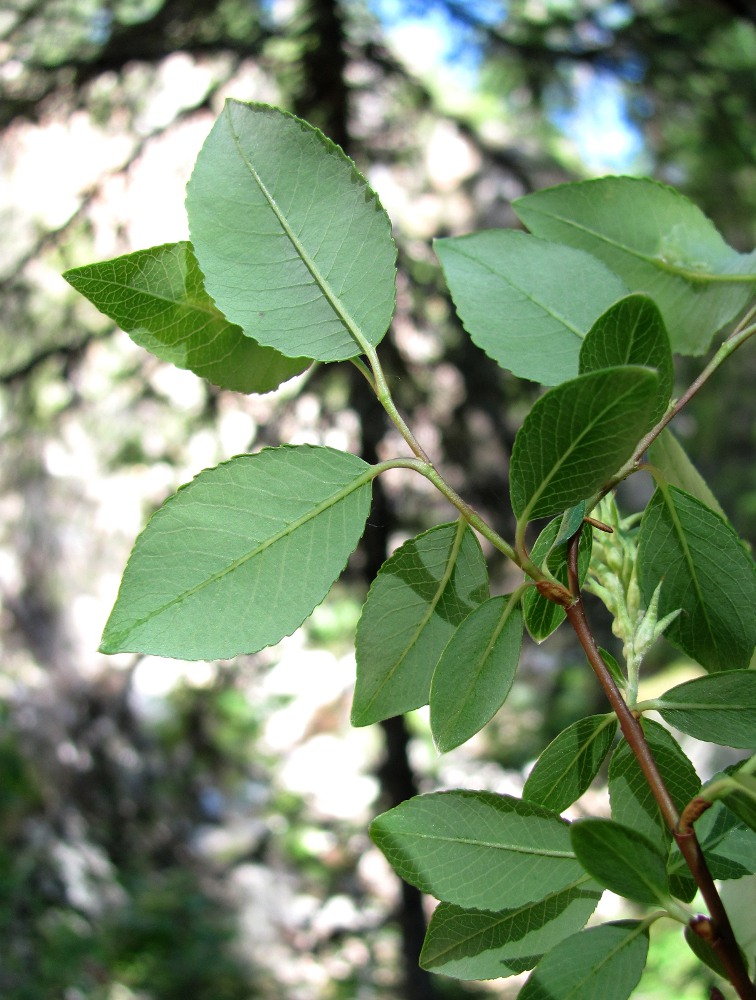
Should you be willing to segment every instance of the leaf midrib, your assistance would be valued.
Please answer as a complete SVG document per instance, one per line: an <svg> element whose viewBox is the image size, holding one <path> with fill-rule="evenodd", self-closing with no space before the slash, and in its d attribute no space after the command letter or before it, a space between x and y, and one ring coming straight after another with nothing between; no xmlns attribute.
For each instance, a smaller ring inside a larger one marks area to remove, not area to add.
<svg viewBox="0 0 756 1000"><path fill-rule="evenodd" d="M358 718L364 718L386 686L396 673L416 644L434 613L446 589L458 560L467 525L461 517L457 522L457 528L447 560L446 567L432 599L429 603L424 614L402 652L390 669L386 672L378 686L360 713Z"/></svg>
<svg viewBox="0 0 756 1000"><path fill-rule="evenodd" d="M465 252L456 241L452 246L452 252L455 252L471 261L475 264L487 270L498 279L502 280L512 288L523 294L528 301L568 329L582 342L585 336L585 332L577 327L557 312L543 304L525 289L491 266L485 258L477 257Z"/></svg>
<svg viewBox="0 0 756 1000"><path fill-rule="evenodd" d="M279 207L275 199L242 148L239 135L234 129L230 111L231 102L227 102L224 108L224 113L233 142L241 159L278 221L283 231L334 311L362 353L369 353L371 346L357 323L346 308L290 226L288 220Z"/></svg>
<svg viewBox="0 0 756 1000"><path fill-rule="evenodd" d="M120 644L133 632L175 606L182 603L230 574L278 542L294 534L294 532L326 511L372 480L376 474L376 468L371 466L358 476L329 497L291 522L225 567L217 571L136 621L132 621L127 627L109 637L107 648Z"/></svg>
<svg viewBox="0 0 756 1000"><path fill-rule="evenodd" d="M604 420L606 415L622 403L626 396L631 395L642 385L643 379L636 379L634 384L630 385L621 396L612 398L591 423L587 425L571 443L567 449L553 465L550 471L541 482L539 487L526 505L518 520L525 523L529 520L532 511L553 479L586 436L599 424ZM641 371L643 366L633 366ZM589 378L592 373L588 373L584 378ZM652 369L647 369L650 373Z"/></svg>

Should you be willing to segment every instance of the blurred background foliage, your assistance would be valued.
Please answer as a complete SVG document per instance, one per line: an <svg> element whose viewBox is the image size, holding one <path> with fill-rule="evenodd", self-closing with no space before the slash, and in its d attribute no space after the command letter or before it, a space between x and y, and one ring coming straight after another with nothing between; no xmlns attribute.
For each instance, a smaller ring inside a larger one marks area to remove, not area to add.
<svg viewBox="0 0 756 1000"><path fill-rule="evenodd" d="M309 119L345 148L376 187L395 225L400 267L395 333L382 349L398 402L453 484L507 535L506 469L513 436L537 388L501 372L470 344L451 315L430 243L434 236L514 223L510 199L547 184L614 171L651 174L688 192L740 251L756 243L756 5L750 0L508 0L9 0L0 14L1 217L0 413L0 561L2 668L0 672L0 995L8 1000L179 1000L438 998L515 995L516 983L463 985L424 974L416 965L429 903L393 878L365 835L370 817L418 790L454 785L518 792L525 767L562 727L602 705L577 651L561 633L545 648L528 647L513 695L489 728L464 748L438 759L422 712L359 732L348 728L353 630L369 580L397 542L450 515L436 497L397 470L377 493L366 536L343 581L303 629L275 649L226 664L190 664L94 652L131 545L146 516L181 482L234 453L284 441L324 443L354 450L370 461L396 454L401 445L348 366L320 367L265 397L235 397L158 363L71 293L59 275L64 268L187 237L182 192L196 154L225 96L275 103ZM754 469L754 354L746 351L721 372L680 421L678 430L740 532L752 538L756 516ZM665 945L640 990L643 997L704 996L704 981L678 949ZM692 669L660 646L653 663L666 677ZM681 384L701 367L697 358L680 366ZM496 585L507 586L506 568L493 561ZM719 762L698 757L704 775Z"/></svg>

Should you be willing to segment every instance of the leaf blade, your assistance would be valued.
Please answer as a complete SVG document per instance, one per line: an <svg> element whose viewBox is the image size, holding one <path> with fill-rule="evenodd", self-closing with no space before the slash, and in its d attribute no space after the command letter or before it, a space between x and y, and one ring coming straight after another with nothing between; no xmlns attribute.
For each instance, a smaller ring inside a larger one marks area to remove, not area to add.
<svg viewBox="0 0 756 1000"><path fill-rule="evenodd" d="M632 828L620 824L612 820L591 818L578 820L571 825L570 838L576 855L585 869L600 884L625 898L649 905L663 904L669 895L669 887L664 857L652 842Z"/></svg>
<svg viewBox="0 0 756 1000"><path fill-rule="evenodd" d="M351 717L352 725L363 726L422 706L428 703L433 671L446 644L469 613L489 596L487 566L476 537L463 520L440 525L406 542L383 565L371 587L356 632L357 677Z"/></svg>
<svg viewBox="0 0 756 1000"><path fill-rule="evenodd" d="M191 371L222 388L248 393L265 393L304 370L310 363L309 359L288 357L245 336L240 328L230 323L214 305L204 288L203 279L190 243L181 242L150 248L108 261L68 270L63 276L75 288L131 336L132 340L162 360Z"/></svg>
<svg viewBox="0 0 756 1000"><path fill-rule="evenodd" d="M640 921L623 921L590 928L566 938L544 958L529 978L519 995L520 1000L603 1000L610 996L614 1000L626 1000L635 988L645 967L649 944L648 927Z"/></svg>
<svg viewBox="0 0 756 1000"><path fill-rule="evenodd" d="M697 678L674 687L654 701L654 705L666 722L693 737L709 742L746 749L756 748L756 670L733 670Z"/></svg>
<svg viewBox="0 0 756 1000"><path fill-rule="evenodd" d="M509 796L458 790L418 796L381 815L370 826L370 836L401 878L442 900L467 908L494 910L516 907L542 898L575 883L584 873L570 846L569 825L558 816L540 807Z"/></svg>
<svg viewBox="0 0 756 1000"><path fill-rule="evenodd" d="M558 513L586 498L599 487L629 458L649 423L658 383L657 374L645 368L626 366L587 373L550 390L537 400L516 435L510 463L510 489L513 511L520 522Z"/></svg>
<svg viewBox="0 0 756 1000"><path fill-rule="evenodd" d="M430 721L433 738L439 752L446 752L462 744L482 729L503 704L511 688L517 669L522 642L523 629L522 612L506 597L494 597L480 605L465 618L446 645L434 671L430 691Z"/></svg>
<svg viewBox="0 0 756 1000"><path fill-rule="evenodd" d="M645 295L632 294L617 302L598 318L583 340L580 350L580 373L624 365L645 366L656 370L659 380L657 399L649 420L653 425L663 416L668 406L673 386L673 360L668 336L660 313L654 301Z"/></svg>
<svg viewBox="0 0 756 1000"><path fill-rule="evenodd" d="M756 252L741 255L727 245L706 216L678 191L646 178L609 177L554 187L524 196L513 203L518 217L536 235L567 244L594 254L623 279L630 290L648 293L660 307L675 353L702 354L716 332L733 319L751 297L756 276Z"/></svg>
<svg viewBox="0 0 756 1000"><path fill-rule="evenodd" d="M228 100L198 156L186 193L192 241L209 291L224 313L249 336L288 355L301 355L321 361L344 360L358 355L381 341L389 325L395 305L396 248L391 237L390 223L376 195L343 151L312 126L279 109ZM218 189L218 177L224 178L223 189Z"/></svg>
<svg viewBox="0 0 756 1000"><path fill-rule="evenodd" d="M440 903L433 913L420 957L421 968L457 978L473 980L490 979L516 974L531 966L564 938L582 927L597 905L602 891L585 875L576 883L534 902L526 903L516 909L495 912L462 908L448 903Z"/></svg>
<svg viewBox="0 0 756 1000"><path fill-rule="evenodd" d="M166 501L153 516L137 540L123 576L119 593L104 631L101 648L102 652L135 651L188 659L220 659L261 649L295 630L325 596L362 534L370 505L372 469L359 458L333 449L310 446L286 446L238 457L202 473Z"/></svg>
<svg viewBox="0 0 756 1000"><path fill-rule="evenodd" d="M674 487L660 482L641 520L638 545L638 577L644 601L649 602L658 583L662 580L659 604L659 618L679 608L683 610L664 632L668 640L711 672L748 667L756 641L756 619L752 613L756 601L756 568L729 524L694 497Z"/></svg>
<svg viewBox="0 0 756 1000"><path fill-rule="evenodd" d="M481 232L466 236L435 240L434 247L460 318L474 342L502 367L519 376L551 385L577 375L580 342L602 311L627 292L625 285L595 258L567 247L555 245L520 232L499 229Z"/></svg>
<svg viewBox="0 0 756 1000"><path fill-rule="evenodd" d="M540 755L525 783L522 797L559 813L578 799L588 788L598 773L616 735L618 723L613 714L586 717L576 721L560 733Z"/></svg>

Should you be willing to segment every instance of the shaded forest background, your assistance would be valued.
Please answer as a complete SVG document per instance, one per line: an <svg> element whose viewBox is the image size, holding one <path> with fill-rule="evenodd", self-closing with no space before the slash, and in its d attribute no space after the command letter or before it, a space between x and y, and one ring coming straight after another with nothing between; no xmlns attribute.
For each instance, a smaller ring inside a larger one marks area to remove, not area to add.
<svg viewBox="0 0 756 1000"><path fill-rule="evenodd" d="M516 223L508 203L522 193L602 169L582 157L575 124L596 117L601 96L614 95L637 147L623 170L653 175L689 193L740 251L756 244L756 5L748 0L601 2L590 0L399 0L370 7L366 0L109 0L11 0L0 15L0 169L3 173L0 342L0 571L2 664L0 678L0 995L8 1000L179 1000L447 998L515 995L508 983L468 986L426 975L416 965L428 903L393 877L365 834L371 816L417 791L452 785L517 791L527 765L558 730L601 703L568 636L527 651L512 697L483 735L442 759L432 749L423 712L359 732L348 729L353 630L368 583L396 542L450 516L441 503L398 471L377 490L368 530L344 580L303 629L273 650L221 664L185 664L133 656L106 658L94 652L131 545L150 510L199 470L240 452L286 441L325 443L356 451L369 461L397 453L396 439L349 366L318 367L267 397L238 397L158 363L71 293L59 275L65 268L186 237L182 192L194 159L226 96L281 105L319 126L353 157L379 193L396 229L400 269L395 333L381 348L398 404L453 484L508 536L506 469L514 433L536 388L503 373L470 344L452 318L431 246L432 237ZM756 522L754 353L745 352L719 374L677 427L740 532L753 539ZM642 996L702 997L705 983L662 940ZM439 24L446 51L430 59L422 25ZM661 646L654 663L660 672L692 669ZM604 164L618 161L617 137L607 132ZM703 362L693 358L678 373L681 385Z"/></svg>

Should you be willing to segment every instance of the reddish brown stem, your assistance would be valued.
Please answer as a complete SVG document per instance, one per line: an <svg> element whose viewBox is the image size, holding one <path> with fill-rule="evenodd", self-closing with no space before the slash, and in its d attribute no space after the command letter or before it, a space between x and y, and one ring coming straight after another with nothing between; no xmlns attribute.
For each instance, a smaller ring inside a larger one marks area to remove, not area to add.
<svg viewBox="0 0 756 1000"><path fill-rule="evenodd" d="M641 768L667 825L671 831L707 905L714 933L712 944L741 1000L756 1000L756 988L750 980L728 916L710 872L692 824L687 822L681 829L679 814L652 755L639 721L629 708L602 658L588 623L579 591L578 572L578 547L580 531L570 541L568 564L569 586L575 602L565 609L567 616L619 722L621 730Z"/></svg>

